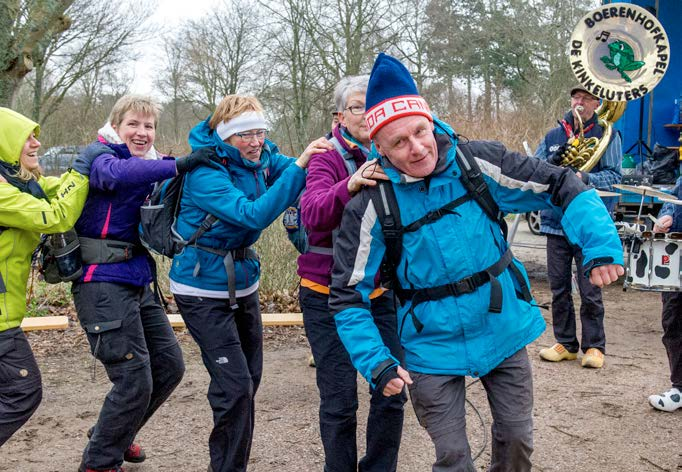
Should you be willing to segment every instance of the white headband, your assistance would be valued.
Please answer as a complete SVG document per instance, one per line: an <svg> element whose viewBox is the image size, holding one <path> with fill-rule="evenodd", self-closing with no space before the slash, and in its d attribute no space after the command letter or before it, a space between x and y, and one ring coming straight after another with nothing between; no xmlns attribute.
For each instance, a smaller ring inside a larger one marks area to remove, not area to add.
<svg viewBox="0 0 682 472"><path fill-rule="evenodd" d="M267 129L267 123L264 114L260 112L247 112L239 115L226 122L224 121L219 123L216 128L216 132L223 141L236 133L256 129Z"/></svg>

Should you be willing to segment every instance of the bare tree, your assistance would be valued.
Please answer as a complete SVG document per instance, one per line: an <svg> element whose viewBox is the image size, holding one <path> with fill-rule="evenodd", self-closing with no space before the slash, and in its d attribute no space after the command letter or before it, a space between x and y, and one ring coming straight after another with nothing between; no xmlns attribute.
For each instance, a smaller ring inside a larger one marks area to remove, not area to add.
<svg viewBox="0 0 682 472"><path fill-rule="evenodd" d="M30 77L33 88L32 116L34 120L46 120L54 113L71 89L83 79L92 78L104 70L110 70L114 65L119 69L130 68L132 63L137 57L137 53L132 46L151 36L153 30L145 24L152 12L151 4L135 2L135 15L130 14L133 4L132 0L113 4L106 0L76 0L67 12L72 19L71 27L58 37L45 41L34 56L35 72ZM132 74L126 74L129 81Z"/></svg>
<svg viewBox="0 0 682 472"><path fill-rule="evenodd" d="M408 0L402 3L403 11L394 23L396 28L394 37L399 39L394 46L403 60L408 64L419 90L423 90L428 73L428 59L427 55L430 39L427 10L428 0ZM394 8L398 8L402 4L394 4Z"/></svg>
<svg viewBox="0 0 682 472"><path fill-rule="evenodd" d="M198 104L206 111L211 112L223 96L236 93L244 87L250 74L259 74L256 69L258 52L261 42L259 38L260 30L258 17L253 4L244 0L225 0L221 7L205 17L195 21L187 22L176 37L169 40L166 50L165 67L161 77L162 90L167 94L175 88L177 93L175 98Z"/></svg>
<svg viewBox="0 0 682 472"><path fill-rule="evenodd" d="M74 0L1 0L0 5L0 105L11 105L15 94L22 80L34 67L35 56L41 54L45 44L56 39L71 26L71 19L65 13Z"/></svg>

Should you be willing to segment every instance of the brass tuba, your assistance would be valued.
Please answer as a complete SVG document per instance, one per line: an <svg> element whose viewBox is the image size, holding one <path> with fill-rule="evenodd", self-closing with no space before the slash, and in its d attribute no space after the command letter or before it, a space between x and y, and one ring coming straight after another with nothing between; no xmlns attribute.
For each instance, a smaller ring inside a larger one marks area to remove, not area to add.
<svg viewBox="0 0 682 472"><path fill-rule="evenodd" d="M657 85L665 73L670 57L668 37L655 15L640 6L623 3L609 3L587 12L573 30L569 49L570 65L575 77L583 88L602 100L600 107L596 110L599 125L605 129L602 138L585 138L581 119L577 116L580 132L570 143L568 150L564 153L561 165L570 166L583 172L588 172L596 165L610 143L613 131L612 126L622 115L628 101L642 98Z"/></svg>
<svg viewBox="0 0 682 472"><path fill-rule="evenodd" d="M610 143L613 130L613 125L622 115L626 107L626 102L622 101L618 102L607 101L603 101L596 111L598 118L598 123L604 130L603 135L601 139L595 137L585 138L584 133L584 126L578 112L573 115L578 120L579 128L579 134L571 141L567 151L563 154L563 158L560 165L572 167L582 172L588 172L596 165Z"/></svg>

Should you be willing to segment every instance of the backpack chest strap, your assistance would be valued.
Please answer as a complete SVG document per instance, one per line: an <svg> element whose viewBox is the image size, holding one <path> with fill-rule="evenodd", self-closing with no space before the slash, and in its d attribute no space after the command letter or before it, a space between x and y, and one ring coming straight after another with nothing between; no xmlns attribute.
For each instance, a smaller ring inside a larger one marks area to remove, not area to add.
<svg viewBox="0 0 682 472"><path fill-rule="evenodd" d="M447 214L453 214L455 208L472 199L471 195L465 192L465 194L441 207L436 210L430 211L425 215L412 223L403 227L401 232L413 232L425 225L433 223Z"/></svg>

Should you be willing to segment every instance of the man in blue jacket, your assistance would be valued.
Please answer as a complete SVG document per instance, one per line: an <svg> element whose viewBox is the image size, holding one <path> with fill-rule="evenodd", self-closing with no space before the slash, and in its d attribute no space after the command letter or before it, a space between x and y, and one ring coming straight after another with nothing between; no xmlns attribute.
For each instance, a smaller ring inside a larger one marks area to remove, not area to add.
<svg viewBox="0 0 682 472"><path fill-rule="evenodd" d="M560 217L549 209L541 212L541 232L547 236L547 267L552 297L552 323L556 342L553 346L542 349L539 354L542 359L553 362L576 359L579 348L584 352L580 365L590 368L603 367L606 342L604 326L604 308L601 289L593 285L581 270L583 255L581 250L565 237ZM602 138L605 130L598 121L596 111L600 104L599 99L581 86L575 86L570 93L571 109L543 139L534 156L559 166L568 142L572 142L580 133L578 118L582 120L585 139ZM577 176L587 185L606 191L612 190L612 186L621 182L622 145L619 134L613 133L602 157L590 172L576 172ZM572 296L572 268L574 259L578 269L577 280L580 296L581 342L577 339L575 312Z"/></svg>
<svg viewBox="0 0 682 472"><path fill-rule="evenodd" d="M530 471L532 447L532 373L525 347L543 332L545 324L529 293L527 276L521 264L512 257L497 219L488 217L480 202L466 191L456 155L459 150L474 159L497 206L503 212L521 213L548 207L561 215L567 238L584 248L586 271L595 285L611 284L623 273L621 245L611 219L595 191L588 189L573 172L507 150L495 142L462 142L449 125L434 118L406 68L398 60L381 53L373 66L366 97L367 122L374 144L373 155L379 158L395 192L402 223L411 229L402 233L402 250L396 272L396 291L403 294L398 312L399 335L406 354L404 368L390 353L372 320L368 296L386 250L386 240L371 193L363 190L346 207L334 251L335 256L330 302L340 336L358 372L385 395L399 394L407 383L416 415L433 440L436 456L433 471L474 470L465 430L465 376L479 377L488 393L493 419L491 470Z"/></svg>

